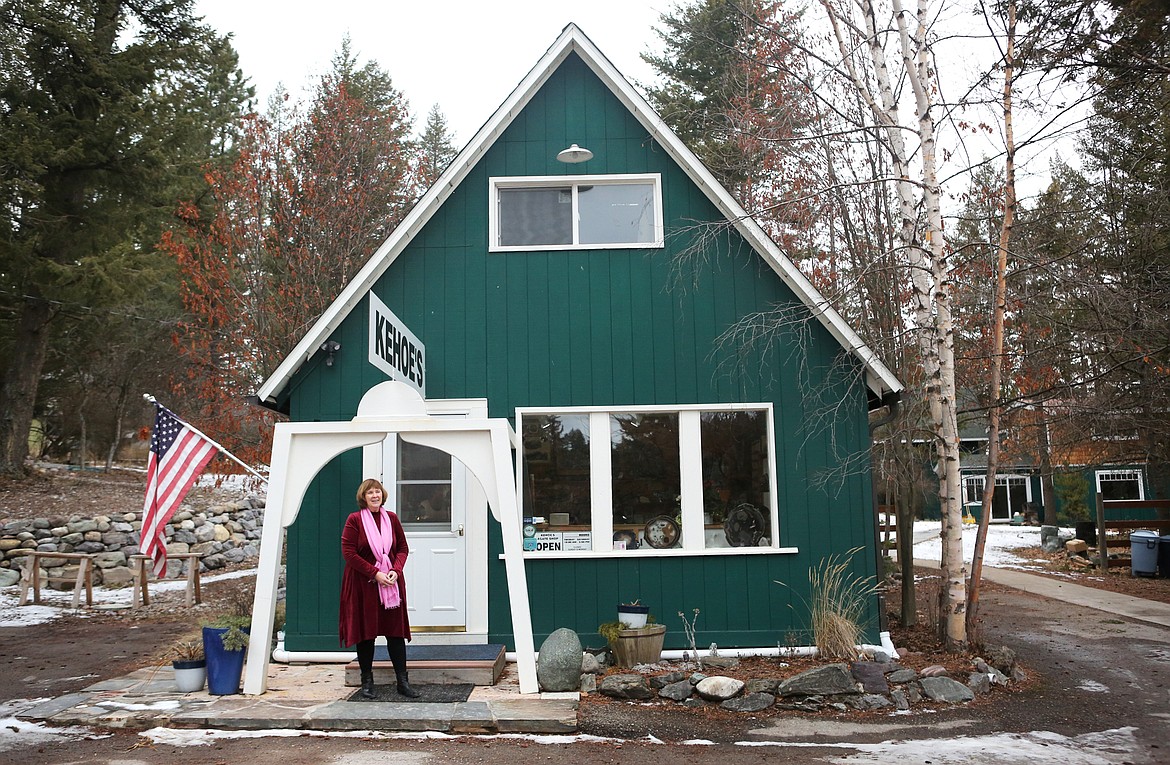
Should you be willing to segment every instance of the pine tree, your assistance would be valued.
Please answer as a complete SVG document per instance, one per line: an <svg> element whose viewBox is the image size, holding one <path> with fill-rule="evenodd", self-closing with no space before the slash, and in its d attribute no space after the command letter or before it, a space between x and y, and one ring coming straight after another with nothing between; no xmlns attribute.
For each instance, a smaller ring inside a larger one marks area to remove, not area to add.
<svg viewBox="0 0 1170 765"><path fill-rule="evenodd" d="M453 137L448 128L446 120L436 103L429 112L424 130L419 141L419 157L418 180L420 189L424 191L434 183L458 153L452 142Z"/></svg>
<svg viewBox="0 0 1170 765"><path fill-rule="evenodd" d="M150 249L177 189L189 195L202 175L202 165L231 142L227 126L248 96L230 45L193 16L193 0L10 0L0 5L0 145L6 147L0 179L0 238L4 243L1 305L16 318L8 335L0 397L0 472L22 472L31 420L43 403L37 394L54 339L78 312L125 299L137 288L140 297L152 272Z"/></svg>

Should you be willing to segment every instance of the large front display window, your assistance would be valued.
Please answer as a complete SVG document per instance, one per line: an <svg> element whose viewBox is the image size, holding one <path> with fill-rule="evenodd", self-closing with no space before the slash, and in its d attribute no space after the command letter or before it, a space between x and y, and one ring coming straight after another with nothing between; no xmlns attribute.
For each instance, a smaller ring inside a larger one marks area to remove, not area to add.
<svg viewBox="0 0 1170 765"><path fill-rule="evenodd" d="M725 409L708 406L614 410L587 408L558 412L521 410L518 417L523 443L522 473L525 549L539 554L588 552L653 554L659 551L705 551L736 548L775 549L778 545L778 520L772 498L775 494L770 409L766 406L728 405Z"/></svg>

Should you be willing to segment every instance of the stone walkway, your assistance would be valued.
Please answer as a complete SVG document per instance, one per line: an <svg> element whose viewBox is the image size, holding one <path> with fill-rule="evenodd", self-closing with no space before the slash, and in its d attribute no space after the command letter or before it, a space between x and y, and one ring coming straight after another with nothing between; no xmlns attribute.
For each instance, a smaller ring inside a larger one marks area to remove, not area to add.
<svg viewBox="0 0 1170 765"><path fill-rule="evenodd" d="M101 682L81 691L37 704L16 714L21 719L41 721L55 725L81 725L105 728L145 729L163 727L238 730L284 729L410 731L434 731L455 734L488 733L576 733L579 693L520 695L512 664L496 686L475 688L467 702L446 704L438 703L345 702L356 689L344 686L344 664L288 665L273 664L270 670L267 692L261 696L212 696L206 692L178 693L170 666L142 669L120 678Z"/></svg>

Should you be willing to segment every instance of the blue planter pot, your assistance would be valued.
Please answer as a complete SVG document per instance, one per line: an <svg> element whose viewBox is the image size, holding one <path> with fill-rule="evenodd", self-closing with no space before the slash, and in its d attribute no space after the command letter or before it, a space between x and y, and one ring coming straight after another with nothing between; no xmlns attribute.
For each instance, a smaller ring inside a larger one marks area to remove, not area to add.
<svg viewBox="0 0 1170 765"><path fill-rule="evenodd" d="M228 651L223 647L222 636L229 630L226 628L202 627L204 649L207 665L207 684L209 695L229 695L239 693L246 648L236 651ZM244 627L243 632L248 633L249 629Z"/></svg>

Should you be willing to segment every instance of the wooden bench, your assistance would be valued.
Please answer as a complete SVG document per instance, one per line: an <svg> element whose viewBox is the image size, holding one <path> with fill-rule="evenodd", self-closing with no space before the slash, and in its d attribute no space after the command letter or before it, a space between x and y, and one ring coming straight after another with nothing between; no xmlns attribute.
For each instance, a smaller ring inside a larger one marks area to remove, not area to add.
<svg viewBox="0 0 1170 765"><path fill-rule="evenodd" d="M130 566L133 579L132 586L132 607L149 606L150 602L148 586L150 570L147 564L151 559L147 555L138 554L130 556ZM167 553L167 560L182 560L187 562L186 603L188 607L202 602L201 597L200 564L202 553Z"/></svg>
<svg viewBox="0 0 1170 765"><path fill-rule="evenodd" d="M73 593L72 608L79 608L81 590L84 588L87 608L93 606L92 572L94 555L83 553L64 553L31 551L25 557L21 580L22 588L19 605L26 605L29 601L29 591L32 590L32 603L41 604L41 579L47 584L58 583L69 583L73 585ZM72 561L76 561L78 566L77 575L70 577L52 576L42 571L40 561L50 559Z"/></svg>
<svg viewBox="0 0 1170 765"><path fill-rule="evenodd" d="M1170 500L1104 500L1101 493L1096 494L1096 506L1098 542L1098 568L1103 571L1111 567L1118 567L1131 565L1130 551L1131 545L1128 532L1139 530L1148 530L1155 531L1160 535L1170 535ZM1106 511L1156 511L1159 518L1150 520L1128 520L1106 519ZM1123 549L1124 554L1110 559L1109 548ZM1120 536L1109 537L1109 531L1120 532Z"/></svg>

